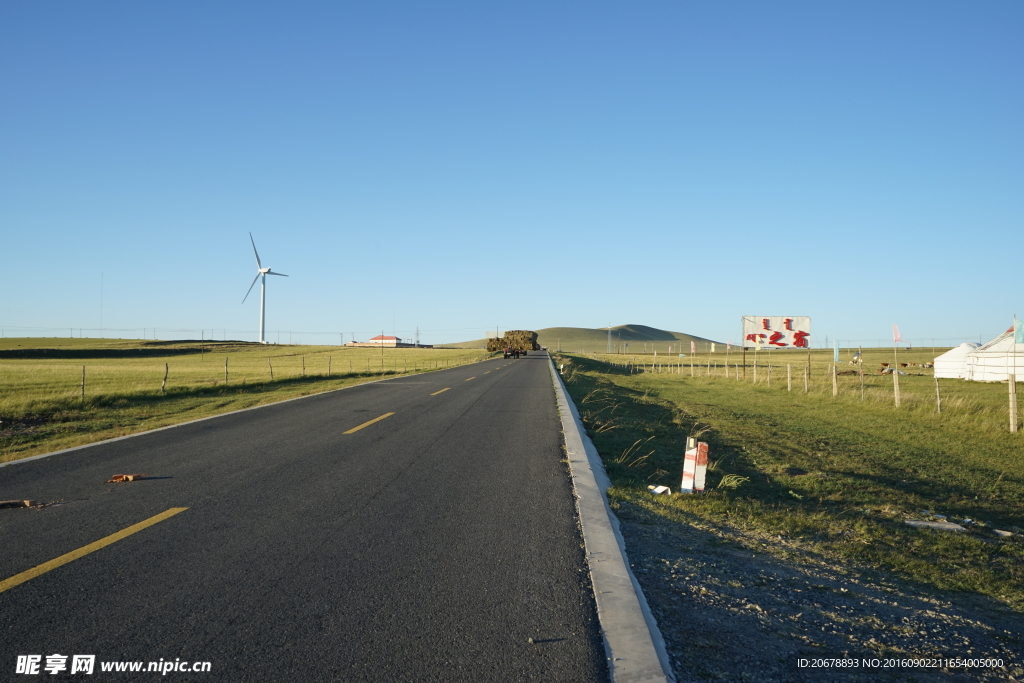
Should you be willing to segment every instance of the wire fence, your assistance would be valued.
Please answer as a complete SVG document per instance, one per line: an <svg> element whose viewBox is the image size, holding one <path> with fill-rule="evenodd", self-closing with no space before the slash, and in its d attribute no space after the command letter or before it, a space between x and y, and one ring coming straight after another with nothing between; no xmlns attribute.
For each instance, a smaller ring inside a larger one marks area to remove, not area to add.
<svg viewBox="0 0 1024 683"><path fill-rule="evenodd" d="M584 357L603 363L619 372L631 375L665 375L673 379L742 382L754 387L814 396L824 399L856 403L884 404L900 410L965 419L965 425L1017 433L1020 423L1016 384L1024 380L1024 376L1008 381L975 382L959 379L935 377L927 348L895 354L890 347L867 350L856 362L845 358L836 363L830 350L798 351L788 350L754 353L732 352L676 357L634 355L628 357L602 353L586 353Z"/></svg>
<svg viewBox="0 0 1024 683"><path fill-rule="evenodd" d="M100 350L82 355L70 351L42 354L37 352L5 351L0 359L0 416L23 414L27 411L45 412L68 401L98 397L149 395L224 387L255 386L268 387L301 380L321 380L399 375L446 369L477 362L493 355L483 351L412 348L276 349L272 346L236 347L229 344L221 347L166 349L167 355L132 355L132 350Z"/></svg>

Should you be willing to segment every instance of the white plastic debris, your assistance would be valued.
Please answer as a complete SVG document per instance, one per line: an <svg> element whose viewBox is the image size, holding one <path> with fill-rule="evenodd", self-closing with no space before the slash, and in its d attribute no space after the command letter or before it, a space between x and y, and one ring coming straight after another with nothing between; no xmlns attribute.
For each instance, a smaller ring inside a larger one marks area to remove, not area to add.
<svg viewBox="0 0 1024 683"><path fill-rule="evenodd" d="M36 501L30 500L10 500L6 501L0 501L0 508L24 508L35 507L39 505Z"/></svg>
<svg viewBox="0 0 1024 683"><path fill-rule="evenodd" d="M921 521L919 520L906 520L905 523L911 526L929 528L940 530L955 531L966 531L966 529L961 525L949 522Z"/></svg>
<svg viewBox="0 0 1024 683"><path fill-rule="evenodd" d="M670 494L671 492L670 488L666 486L662 486L648 485L648 490L657 495Z"/></svg>

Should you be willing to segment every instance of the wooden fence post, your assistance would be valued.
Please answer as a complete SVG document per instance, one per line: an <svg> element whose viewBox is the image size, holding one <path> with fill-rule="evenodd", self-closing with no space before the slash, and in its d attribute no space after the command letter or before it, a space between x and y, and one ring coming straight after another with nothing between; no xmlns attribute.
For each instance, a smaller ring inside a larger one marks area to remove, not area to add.
<svg viewBox="0 0 1024 683"><path fill-rule="evenodd" d="M772 365L771 367L771 365L769 361L767 368L767 386L770 386Z"/></svg>
<svg viewBox="0 0 1024 683"><path fill-rule="evenodd" d="M82 403L84 403L86 382L86 367L84 364L82 367L81 392L80 399Z"/></svg>
<svg viewBox="0 0 1024 683"><path fill-rule="evenodd" d="M900 389L899 384L899 372L897 368L893 368L894 388L894 394L895 406L898 407L901 405Z"/></svg>
<svg viewBox="0 0 1024 683"><path fill-rule="evenodd" d="M803 369L804 389L805 394L809 393L809 369L806 364Z"/></svg>
<svg viewBox="0 0 1024 683"><path fill-rule="evenodd" d="M1010 432L1014 433L1018 431L1017 401L1016 386L1016 380L1015 375L1008 375L1009 385L1009 400L1010 422Z"/></svg>
<svg viewBox="0 0 1024 683"><path fill-rule="evenodd" d="M229 380L228 365L228 357L225 357L224 373L225 379L225 384L228 384Z"/></svg>
<svg viewBox="0 0 1024 683"><path fill-rule="evenodd" d="M329 356L328 363L328 369L327 376L330 377L331 375L331 368L332 358L333 357Z"/></svg>
<svg viewBox="0 0 1024 683"><path fill-rule="evenodd" d="M270 376L270 380L274 382L274 375L273 371L272 362L270 358L268 358L268 364Z"/></svg>
<svg viewBox="0 0 1024 683"><path fill-rule="evenodd" d="M837 367L834 363L832 366L832 393L834 399L838 394Z"/></svg>
<svg viewBox="0 0 1024 683"><path fill-rule="evenodd" d="M161 393L165 393L166 385L168 377L169 371L169 364L165 362L165 371L161 387Z"/></svg>
<svg viewBox="0 0 1024 683"><path fill-rule="evenodd" d="M791 392L792 390L791 364L787 364L787 391Z"/></svg>
<svg viewBox="0 0 1024 683"><path fill-rule="evenodd" d="M936 397L937 407L937 413L941 413L941 400L939 384L937 377L934 378L935 382Z"/></svg>
<svg viewBox="0 0 1024 683"><path fill-rule="evenodd" d="M302 375L304 378L306 373L305 362L305 356L303 355L301 356L302 370Z"/></svg>

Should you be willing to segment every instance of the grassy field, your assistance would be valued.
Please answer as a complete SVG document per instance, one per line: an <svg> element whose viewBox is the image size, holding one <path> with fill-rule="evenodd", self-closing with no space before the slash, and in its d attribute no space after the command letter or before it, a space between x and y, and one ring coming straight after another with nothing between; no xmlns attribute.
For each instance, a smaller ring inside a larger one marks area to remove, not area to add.
<svg viewBox="0 0 1024 683"><path fill-rule="evenodd" d="M745 371L735 369L743 354L729 354L729 377L725 375L725 354L698 357L702 367L690 366L691 359L620 356L560 356L568 386L612 478L611 501L641 506L666 523L725 524L804 547L832 560L856 564L937 591L963 591L983 595L1014 610L1024 610L1024 544L1021 536L1001 537L995 529L1024 532L1024 433L1010 434L1006 385L939 380L943 412L936 412L935 381L930 370L908 365L900 379L902 406L894 407L892 377L877 375L881 362L892 362L892 350L866 350L864 385L859 374L838 376L838 397L833 397L831 371L832 352L814 351L807 394L802 379L807 352L773 352L770 385L765 354L758 354L757 384L754 380L753 353L748 353ZM692 434L711 444L707 493L700 495L653 496L646 491L647 484L662 484L678 490L685 439ZM904 524L907 519L936 519L942 514L952 521L971 520L967 534L916 529ZM931 351L900 352L899 362L920 363L935 357ZM787 390L786 365L792 365L792 391Z"/></svg>
<svg viewBox="0 0 1024 683"><path fill-rule="evenodd" d="M234 342L178 342L77 339L6 339L0 340L0 462L11 460L247 407L348 386L392 375L429 371L474 362L493 356L483 351L428 349L371 349L330 346L287 346ZM83 366L85 370L84 400L82 389Z"/></svg>

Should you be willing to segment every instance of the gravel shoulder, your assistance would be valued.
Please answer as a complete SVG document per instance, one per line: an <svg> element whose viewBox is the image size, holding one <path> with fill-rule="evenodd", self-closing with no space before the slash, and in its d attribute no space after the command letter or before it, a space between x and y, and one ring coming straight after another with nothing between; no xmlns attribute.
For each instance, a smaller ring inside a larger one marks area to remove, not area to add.
<svg viewBox="0 0 1024 683"><path fill-rule="evenodd" d="M722 526L699 526L667 522L641 507L624 501L613 501L632 566L664 636L678 681L758 681L762 683L800 681L1024 681L1022 657L1022 618L972 594L936 595L874 571L828 561L805 545ZM1002 668L883 668L815 669L798 667L798 660L825 658L920 658L1003 659Z"/></svg>

